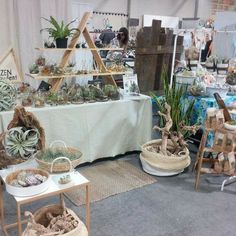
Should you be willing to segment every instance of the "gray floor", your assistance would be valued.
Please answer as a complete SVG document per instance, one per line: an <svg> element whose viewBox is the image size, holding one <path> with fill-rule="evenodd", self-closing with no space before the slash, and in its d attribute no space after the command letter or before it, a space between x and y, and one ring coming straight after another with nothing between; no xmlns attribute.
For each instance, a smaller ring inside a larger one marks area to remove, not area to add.
<svg viewBox="0 0 236 236"><path fill-rule="evenodd" d="M235 214L236 204L236 183L226 186L224 192L220 192L221 177L216 177L202 176L199 191L194 191L194 175L190 168L183 173L177 176L171 177L157 177L157 183L111 197L96 203L91 204L91 236L189 236L207 236L211 235L218 236L236 236ZM7 217L8 221L12 221L15 217L16 210L13 199L8 194L7 201ZM124 158L139 168L141 168L137 152L119 157ZM23 209L33 210L46 204L55 202L55 198L28 205ZM84 207L76 207L67 200L67 205L75 211L84 219ZM191 155L193 161L196 154L196 147L191 146ZM15 231L9 235L17 235Z"/></svg>

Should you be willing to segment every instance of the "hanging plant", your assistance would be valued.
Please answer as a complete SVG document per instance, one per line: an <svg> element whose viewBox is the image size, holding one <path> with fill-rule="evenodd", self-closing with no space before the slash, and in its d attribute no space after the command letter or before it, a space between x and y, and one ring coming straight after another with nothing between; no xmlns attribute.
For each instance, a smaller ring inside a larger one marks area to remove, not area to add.
<svg viewBox="0 0 236 236"><path fill-rule="evenodd" d="M9 82L4 80L0 80L0 111L6 111L10 109L15 104L17 93L16 88Z"/></svg>
<svg viewBox="0 0 236 236"><path fill-rule="evenodd" d="M33 154L37 151L37 147L39 140L39 133L37 129L28 129L28 130L24 127L14 127L16 128L11 128L6 135L5 146L6 152L11 156L16 157L20 157L23 159L28 159Z"/></svg>

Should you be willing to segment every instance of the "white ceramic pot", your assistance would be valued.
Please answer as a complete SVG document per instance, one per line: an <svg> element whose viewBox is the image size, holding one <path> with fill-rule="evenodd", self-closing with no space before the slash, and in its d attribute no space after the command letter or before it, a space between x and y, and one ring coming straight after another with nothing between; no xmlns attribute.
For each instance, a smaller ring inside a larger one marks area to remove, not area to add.
<svg viewBox="0 0 236 236"><path fill-rule="evenodd" d="M207 70L207 71L212 72L214 72L214 63L207 62L206 61L205 66Z"/></svg>
<svg viewBox="0 0 236 236"><path fill-rule="evenodd" d="M198 77L196 76L188 76L176 75L176 82L186 84L190 84L191 86Z"/></svg>
<svg viewBox="0 0 236 236"><path fill-rule="evenodd" d="M219 93L222 98L225 98L229 90L228 88L220 88L210 87L206 87L206 95L212 97L214 97L214 93Z"/></svg>
<svg viewBox="0 0 236 236"><path fill-rule="evenodd" d="M228 70L228 64L217 64L217 70L218 74L222 75L226 75Z"/></svg>

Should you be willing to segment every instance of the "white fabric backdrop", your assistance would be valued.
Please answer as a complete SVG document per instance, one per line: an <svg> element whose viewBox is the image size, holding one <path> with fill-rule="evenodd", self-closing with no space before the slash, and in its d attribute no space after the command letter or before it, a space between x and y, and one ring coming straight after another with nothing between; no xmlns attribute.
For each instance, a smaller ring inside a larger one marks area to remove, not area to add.
<svg viewBox="0 0 236 236"><path fill-rule="evenodd" d="M11 44L16 51L20 60L21 67L24 74L28 72L28 68L40 54L33 48L43 45L43 41L48 39L48 35L46 33L40 34L40 30L46 26L46 22L41 17L49 18L50 15L55 16L56 20L68 22L78 17L80 19L85 11L92 10L91 4L80 4L78 0L21 0L0 0L0 30L1 34L0 55L4 53ZM49 61L50 62L57 62L60 58L62 54L59 51L59 54L49 55L50 54L45 54ZM38 86L39 82L25 77L26 81L30 82L34 87ZM91 55L87 63L91 65ZM77 21L76 26L79 25Z"/></svg>

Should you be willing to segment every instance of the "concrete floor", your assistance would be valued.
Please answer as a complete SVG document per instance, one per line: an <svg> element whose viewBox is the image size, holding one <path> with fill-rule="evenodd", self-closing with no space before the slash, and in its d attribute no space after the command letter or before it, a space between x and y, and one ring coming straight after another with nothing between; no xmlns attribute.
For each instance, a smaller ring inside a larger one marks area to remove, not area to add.
<svg viewBox="0 0 236 236"><path fill-rule="evenodd" d="M206 175L202 176L198 192L194 190L194 174L189 167L184 173L177 176L169 177L156 177L158 181L153 184L108 198L98 202L91 204L91 236L207 236L211 235L218 236L236 236L235 214L236 204L236 183L226 186L224 192L220 192L221 177L210 177ZM11 221L15 219L16 210L13 199L7 195L7 220ZM137 167L141 168L138 153L131 153L117 158L124 158ZM33 210L47 204L53 203L58 199L53 198L27 205L24 209ZM79 207L75 207L71 202L67 200L67 206L71 208L84 220L85 211L83 206ZM193 163L196 153L196 146L190 146L192 161ZM13 230L10 235L18 235ZM89 166L85 166L84 168L89 168Z"/></svg>

